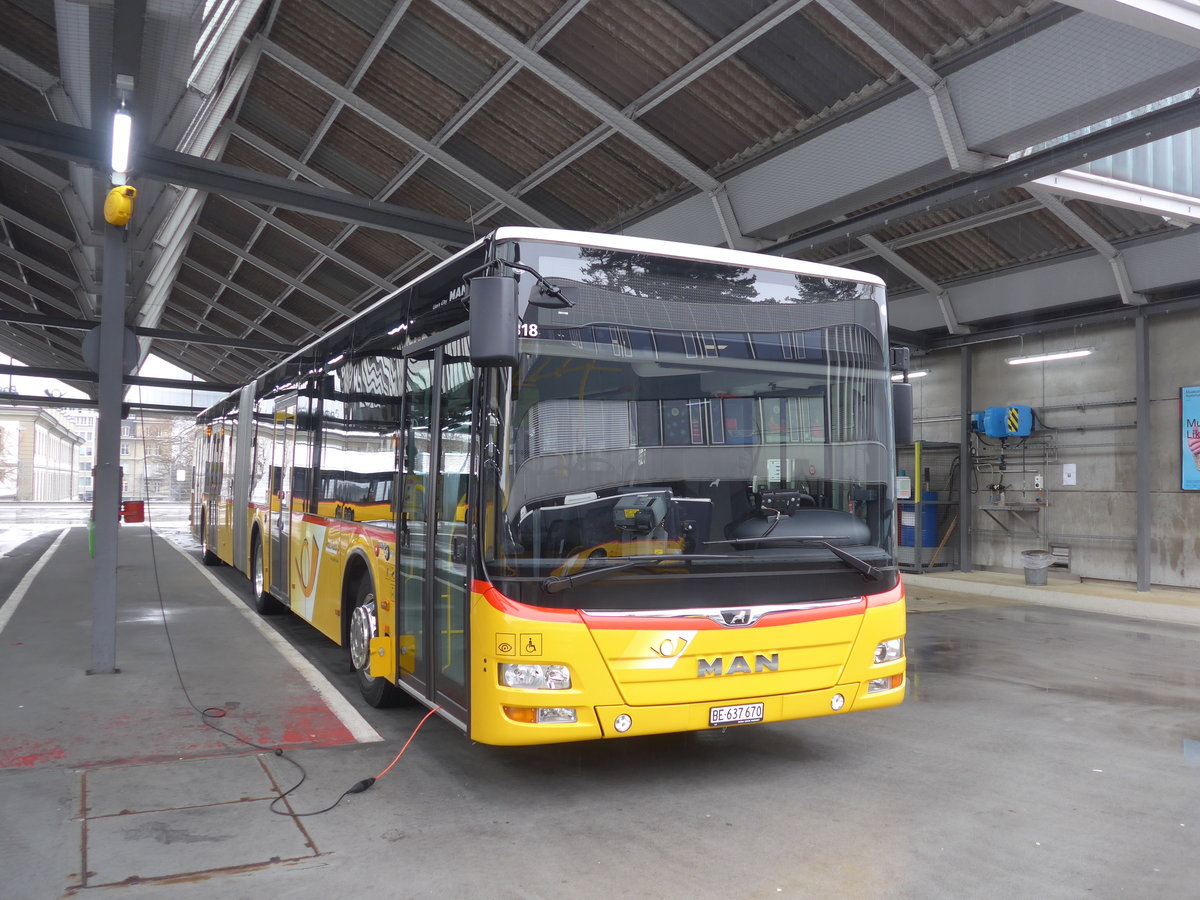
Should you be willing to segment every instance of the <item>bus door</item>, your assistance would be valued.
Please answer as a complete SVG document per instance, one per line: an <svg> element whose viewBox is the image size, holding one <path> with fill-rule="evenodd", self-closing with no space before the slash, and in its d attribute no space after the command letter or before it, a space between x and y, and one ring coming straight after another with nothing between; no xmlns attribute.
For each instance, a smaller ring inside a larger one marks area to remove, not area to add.
<svg viewBox="0 0 1200 900"><path fill-rule="evenodd" d="M295 443L297 398L293 395L276 401L274 415L275 421L272 468L270 511L269 567L271 593L290 604L289 567L289 554L293 484L294 448Z"/></svg>
<svg viewBox="0 0 1200 900"><path fill-rule="evenodd" d="M468 506L473 372L461 340L407 361L407 401L399 450L402 488L398 526L397 585L399 615L401 680L454 716L467 722L467 628L470 582L468 563Z"/></svg>

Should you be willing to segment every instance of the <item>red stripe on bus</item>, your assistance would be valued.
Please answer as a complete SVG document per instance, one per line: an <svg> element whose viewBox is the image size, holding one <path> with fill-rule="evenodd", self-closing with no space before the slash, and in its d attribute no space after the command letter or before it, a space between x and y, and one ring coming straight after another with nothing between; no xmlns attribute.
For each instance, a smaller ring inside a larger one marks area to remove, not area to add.
<svg viewBox="0 0 1200 900"><path fill-rule="evenodd" d="M896 586L888 591L872 595L866 595L867 606L873 608L888 605L902 601L905 596L904 588L902 580L898 580Z"/></svg>
<svg viewBox="0 0 1200 900"><path fill-rule="evenodd" d="M500 612L517 617L538 621L579 624L581 620L578 610L543 608L519 603L507 597L492 585L482 580L475 580L472 585L472 591L483 596L488 603Z"/></svg>
<svg viewBox="0 0 1200 900"><path fill-rule="evenodd" d="M703 616L656 617L649 619L643 617L599 616L589 616L585 614L581 616L589 628L596 629L647 630L674 630L679 629L702 630L722 630L730 627ZM865 612L866 604L862 597L832 606L818 606L810 608L765 613L754 625L742 627L770 627L791 625L852 616L860 616ZM739 607L725 607L735 609Z"/></svg>
<svg viewBox="0 0 1200 900"><path fill-rule="evenodd" d="M565 622L583 622L591 629L625 630L669 629L714 630L728 627L705 617L695 616L666 616L653 618L630 616L590 616L579 610L565 610L536 607L517 602L507 597L486 581L474 581L472 591L483 596L487 602L500 612L516 617L538 621ZM767 613L756 625L762 626L782 626L864 614L867 608L886 605L897 602L903 597L903 589L898 587L881 594L848 599L831 606L820 605L806 608Z"/></svg>

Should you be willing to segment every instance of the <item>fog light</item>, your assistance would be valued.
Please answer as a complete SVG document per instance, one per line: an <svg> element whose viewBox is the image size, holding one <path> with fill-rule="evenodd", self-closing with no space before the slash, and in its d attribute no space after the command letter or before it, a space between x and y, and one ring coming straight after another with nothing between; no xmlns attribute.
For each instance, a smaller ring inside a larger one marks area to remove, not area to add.
<svg viewBox="0 0 1200 900"><path fill-rule="evenodd" d="M839 693L831 697L831 707L833 711L839 711L843 708L845 701L844 696Z"/></svg>
<svg viewBox="0 0 1200 900"><path fill-rule="evenodd" d="M511 688L543 690L562 690L571 688L571 675L568 667L563 665L517 664L501 663L499 667L499 677L502 684Z"/></svg>
<svg viewBox="0 0 1200 900"><path fill-rule="evenodd" d="M874 658L874 662L878 664L893 661L900 658L903 654L903 640L899 638L880 642L875 649Z"/></svg>
<svg viewBox="0 0 1200 900"><path fill-rule="evenodd" d="M577 713L575 708L545 708L504 706L503 709L506 716L512 721L531 724L560 724L577 722Z"/></svg>
<svg viewBox="0 0 1200 900"><path fill-rule="evenodd" d="M613 721L614 729L619 733L625 733L632 727L632 720L630 716L626 714L621 714Z"/></svg>
<svg viewBox="0 0 1200 900"><path fill-rule="evenodd" d="M902 673L897 675L870 680L868 684L867 694L871 694L889 690L903 686L904 678Z"/></svg>
<svg viewBox="0 0 1200 900"><path fill-rule="evenodd" d="M548 708L537 708L537 723L542 724L554 723L563 724L576 723L577 719L576 708Z"/></svg>

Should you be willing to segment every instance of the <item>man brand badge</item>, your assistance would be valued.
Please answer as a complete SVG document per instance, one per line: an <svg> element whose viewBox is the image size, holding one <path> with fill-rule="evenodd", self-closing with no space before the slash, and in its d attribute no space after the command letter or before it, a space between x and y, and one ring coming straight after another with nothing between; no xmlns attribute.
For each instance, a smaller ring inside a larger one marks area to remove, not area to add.
<svg viewBox="0 0 1200 900"><path fill-rule="evenodd" d="M749 608L740 609L725 609L709 617L716 622L727 627L741 627L753 625L760 617L761 613L756 612Z"/></svg>
<svg viewBox="0 0 1200 900"><path fill-rule="evenodd" d="M773 653L769 656L760 653L755 655L753 671L745 657L740 655L733 658L728 667L724 668L723 657L717 657L710 661L702 658L698 659L698 670L697 677L715 676L771 672L779 672L779 653Z"/></svg>

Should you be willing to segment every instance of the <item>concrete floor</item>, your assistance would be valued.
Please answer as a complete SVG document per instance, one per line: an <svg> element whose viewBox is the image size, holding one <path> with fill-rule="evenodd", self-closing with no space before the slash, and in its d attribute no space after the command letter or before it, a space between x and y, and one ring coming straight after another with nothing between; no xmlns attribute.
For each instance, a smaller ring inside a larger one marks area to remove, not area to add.
<svg viewBox="0 0 1200 900"><path fill-rule="evenodd" d="M290 748L283 757L257 752L204 728L179 691L153 598L147 528L122 528L118 675L87 677L90 577L79 529L69 531L0 636L0 895L17 900L70 896L137 898L321 898L356 890L398 898L757 898L1196 897L1195 860L1200 857L1200 712L1200 597L1162 593L1160 602L1060 582L1039 594L1011 576L914 577L909 625L910 696L900 708L868 714L648 739L504 750L472 745L449 724L431 718L389 775L323 816L274 816L267 805L305 769L308 778L286 801L296 813L327 807L351 784L386 767L421 717L422 709L371 711L358 703L339 651L291 616L269 620L346 697L346 708L317 692L184 555L190 542L180 527L154 553L182 671L192 696L228 710L221 726ZM57 536L49 532L0 557L1 598ZM1082 598L1074 610L1038 602L1062 593ZM223 567L214 574L245 597L241 577Z"/></svg>

